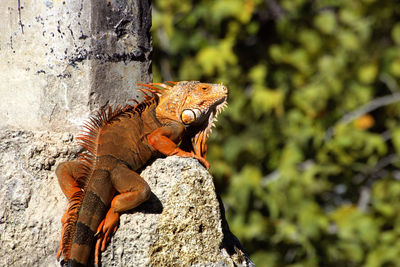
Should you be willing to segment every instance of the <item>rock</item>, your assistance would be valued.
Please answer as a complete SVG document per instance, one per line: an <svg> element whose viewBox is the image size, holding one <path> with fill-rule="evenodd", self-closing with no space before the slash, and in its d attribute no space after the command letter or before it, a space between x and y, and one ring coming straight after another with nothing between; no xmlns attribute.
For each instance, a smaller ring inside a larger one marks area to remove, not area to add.
<svg viewBox="0 0 400 267"><path fill-rule="evenodd" d="M17 135L14 131L5 131L0 133L0 245L0 266L56 266L57 262L55 258L60 232L60 220L67 202L57 183L57 179L54 175L54 164L47 170L40 168L42 163L52 161L56 163L74 158L74 154L54 157L53 148L60 149L64 146L74 147L73 143L63 143L61 133L36 132L24 131Z"/></svg>
<svg viewBox="0 0 400 267"><path fill-rule="evenodd" d="M223 207L217 197L211 175L194 159L184 159L175 156L157 160L143 170L142 174L152 189L151 199L139 207L122 215L120 226L101 258L102 266L253 266L235 237L230 232L224 216ZM70 151L79 151L72 142L67 142L61 133L37 132L23 131L17 134L11 130L0 133L0 224L0 266L58 266L56 258L61 227L60 220L67 206L67 202L58 185L54 172L55 167L59 162L73 159L75 154L54 153L54 151L64 151L66 146L71 147ZM55 165L49 165L49 170L35 168L35 162L43 162L47 160L54 161Z"/></svg>

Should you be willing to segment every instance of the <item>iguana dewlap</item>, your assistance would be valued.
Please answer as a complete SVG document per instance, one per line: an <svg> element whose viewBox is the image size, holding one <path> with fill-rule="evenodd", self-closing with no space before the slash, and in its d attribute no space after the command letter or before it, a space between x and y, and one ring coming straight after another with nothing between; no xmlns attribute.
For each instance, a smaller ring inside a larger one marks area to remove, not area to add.
<svg viewBox="0 0 400 267"><path fill-rule="evenodd" d="M59 164L55 172L62 190L69 200L69 206L62 219L62 237L57 257L63 257L62 266L87 266L93 245L95 247L95 263L98 264L100 252L105 250L106 245L118 226L120 213L134 208L148 199L150 195L150 189L147 182L135 171L144 166L152 157L164 155L177 155L183 157L196 157L207 169L210 165L206 160L206 141L216 116L226 104L227 88L219 84L209 84L192 81L186 82L143 85L150 89L142 89L146 94L144 102L123 107L103 109L84 125L85 131L77 138L85 151L78 160Z"/></svg>

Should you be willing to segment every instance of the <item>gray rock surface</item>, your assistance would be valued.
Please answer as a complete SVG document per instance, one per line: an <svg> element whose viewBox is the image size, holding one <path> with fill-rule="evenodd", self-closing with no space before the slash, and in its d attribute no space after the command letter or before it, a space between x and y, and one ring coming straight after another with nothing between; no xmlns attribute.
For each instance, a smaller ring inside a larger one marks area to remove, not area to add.
<svg viewBox="0 0 400 267"><path fill-rule="evenodd" d="M176 157L170 157L163 159L158 159L141 173L152 189L152 196L148 202L121 216L121 225L101 258L103 266L252 266L251 262L244 253L235 237L230 233L210 175L196 160ZM60 219L67 205L66 199L59 188L54 172L55 167L59 162L73 159L80 149L74 145L72 134L43 132L15 131L0 131L0 266L58 266L55 256L58 248L61 226Z"/></svg>
<svg viewBox="0 0 400 267"><path fill-rule="evenodd" d="M90 113L105 104L124 104L127 99L137 98L136 83L151 83L151 38L149 33L151 25L151 14L150 1L120 0L55 1L47 0L38 1L0 0L0 59L0 129L12 128L17 129L63 131L75 132L82 121L86 119Z"/></svg>

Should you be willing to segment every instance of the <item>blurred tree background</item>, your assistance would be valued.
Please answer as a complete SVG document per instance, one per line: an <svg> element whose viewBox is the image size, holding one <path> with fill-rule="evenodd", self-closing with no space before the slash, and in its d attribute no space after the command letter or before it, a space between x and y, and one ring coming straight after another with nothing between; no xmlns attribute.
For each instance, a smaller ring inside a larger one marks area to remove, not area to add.
<svg viewBox="0 0 400 267"><path fill-rule="evenodd" d="M210 82L223 82L230 89L229 106L221 115L209 143L208 157L217 188L225 204L230 227L257 266L400 266L400 23L400 2L396 0L236 0L154 0L153 4L154 80L198 80Z"/></svg>

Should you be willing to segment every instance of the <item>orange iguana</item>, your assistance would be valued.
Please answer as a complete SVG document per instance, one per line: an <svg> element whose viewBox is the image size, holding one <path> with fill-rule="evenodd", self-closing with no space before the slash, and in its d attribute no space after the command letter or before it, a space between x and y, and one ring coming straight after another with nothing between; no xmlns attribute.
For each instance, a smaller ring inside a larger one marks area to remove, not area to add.
<svg viewBox="0 0 400 267"><path fill-rule="evenodd" d="M144 166L153 157L173 155L197 158L207 169L210 165L206 160L206 140L218 114L226 104L227 89L224 85L202 83L195 81L174 82L145 84L139 84L148 87L140 90L146 94L143 102L114 109L103 109L84 125L85 131L77 138L85 151L76 161L60 163L55 172L62 190L69 200L69 206L62 219L62 237L57 257L62 257L61 266L86 266L93 247L95 244L95 264L98 264L100 252L105 250L106 245L118 226L120 213L136 207L148 199L150 194L148 183L135 171Z"/></svg>

